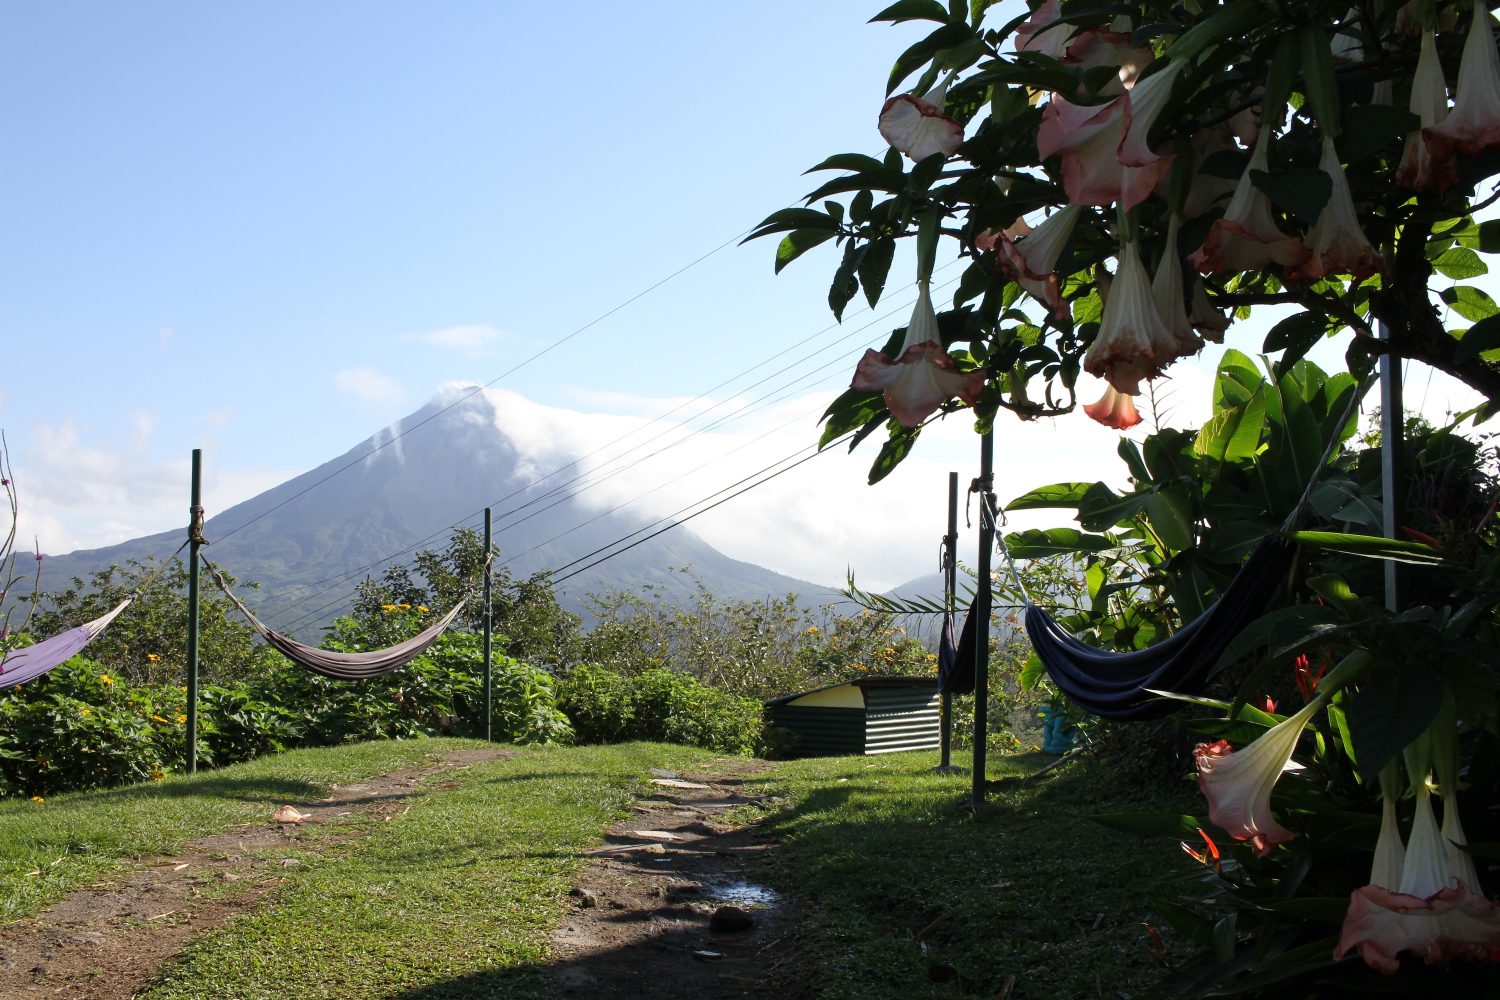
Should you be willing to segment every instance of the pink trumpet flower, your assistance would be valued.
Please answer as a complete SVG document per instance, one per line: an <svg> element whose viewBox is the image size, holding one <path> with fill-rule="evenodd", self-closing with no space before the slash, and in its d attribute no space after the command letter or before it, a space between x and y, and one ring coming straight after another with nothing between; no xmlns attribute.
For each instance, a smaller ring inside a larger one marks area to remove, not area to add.
<svg viewBox="0 0 1500 1000"><path fill-rule="evenodd" d="M1186 308L1181 257L1178 251L1178 217L1174 213L1170 218L1166 234L1164 251L1151 285L1152 297L1177 357L1191 356L1201 350L1203 344L1195 334Z"/></svg>
<svg viewBox="0 0 1500 1000"><path fill-rule="evenodd" d="M1109 29L1098 28L1081 31L1073 35L1065 51L1063 61L1087 69L1099 66L1118 66L1118 77L1098 91L1101 95L1117 96L1134 86L1136 80L1155 58L1152 47L1133 44L1128 18L1119 18L1116 25Z"/></svg>
<svg viewBox="0 0 1500 1000"><path fill-rule="evenodd" d="M1136 84L1131 91L1102 106L1079 106L1054 93L1044 113L1037 139L1038 153L1044 159L1060 153L1064 186L1071 204L1107 206L1119 202L1127 211L1146 199L1170 169L1173 154L1158 154L1149 149L1148 135L1170 97L1172 84L1184 64L1175 60L1169 67Z"/></svg>
<svg viewBox="0 0 1500 1000"><path fill-rule="evenodd" d="M1374 882L1353 892L1334 957L1339 958L1356 947L1367 965L1389 975L1399 970L1398 955L1405 950L1417 954L1428 964L1443 964L1452 959L1492 960L1500 950L1500 910L1473 887L1455 876L1449 864L1448 852L1433 815L1429 790L1424 782L1418 786L1411 836L1405 854L1398 890Z"/></svg>
<svg viewBox="0 0 1500 1000"><path fill-rule="evenodd" d="M1097 422L1116 430L1125 430L1138 424L1143 420L1135 406L1131 395L1119 391L1113 385L1109 385L1100 400L1083 407L1084 413Z"/></svg>
<svg viewBox="0 0 1500 1000"><path fill-rule="evenodd" d="M1297 713L1278 724L1248 746L1233 752L1226 740L1200 744L1194 750L1199 786L1208 799L1210 820L1237 840L1251 840L1258 856L1268 855L1275 844L1294 839L1295 834L1278 824L1270 813L1270 793L1283 772L1294 768L1291 757L1303 729L1324 705L1320 695Z"/></svg>
<svg viewBox="0 0 1500 1000"><path fill-rule="evenodd" d="M989 374L984 368L964 373L958 370L956 362L944 349L939 336L937 317L931 300L928 280L920 280L918 298L899 357L893 361L881 352L870 349L859 362L851 386L862 391L880 391L893 417L903 426L915 427L955 395L970 406L976 401Z"/></svg>
<svg viewBox="0 0 1500 1000"><path fill-rule="evenodd" d="M1332 138L1324 135L1319 167L1331 178L1331 193L1316 222L1307 235L1309 254L1303 261L1288 268L1285 273L1287 281L1309 281L1336 274L1348 274L1357 282L1382 269L1384 259L1370 244L1358 221L1349 187Z"/></svg>
<svg viewBox="0 0 1500 1000"><path fill-rule="evenodd" d="M1097 335L1084 356L1083 368L1090 373L1105 379L1120 392L1138 396L1140 378L1153 378L1178 354L1154 301L1150 284L1134 239L1122 246L1118 270L1110 287Z"/></svg>
<svg viewBox="0 0 1500 1000"><path fill-rule="evenodd" d="M1440 123L1448 113L1448 97L1446 83L1435 43L1435 32L1430 27L1422 33L1419 58L1413 77L1409 111L1419 117L1420 127L1407 136L1396 178L1401 186L1420 191L1446 188L1457 181L1457 172L1451 153L1438 155L1433 144L1426 136L1426 130Z"/></svg>
<svg viewBox="0 0 1500 1000"><path fill-rule="evenodd" d="M1062 59L1076 30L1073 25L1060 23L1060 0L1044 0L1016 30L1015 35L1018 51L1039 53L1058 60Z"/></svg>
<svg viewBox="0 0 1500 1000"><path fill-rule="evenodd" d="M1271 262L1287 267L1299 264L1308 252L1299 237L1288 236L1279 229L1272 215L1270 201L1251 181L1252 171L1265 171L1267 167L1267 144L1273 130L1263 129L1247 166L1238 183L1222 218L1215 221L1201 247L1189 258L1194 267L1205 273L1236 273L1249 270L1264 270Z"/></svg>
<svg viewBox="0 0 1500 1000"><path fill-rule="evenodd" d="M1013 226L997 238L984 233L975 243L982 249L995 248L1001 269L1034 298L1045 305L1053 322L1065 325L1071 318L1068 306L1060 297L1060 276L1056 272L1057 263L1083 210L1082 205L1070 204L1049 217L1034 229L1022 232Z"/></svg>
<svg viewBox="0 0 1500 1000"><path fill-rule="evenodd" d="M1483 0L1476 0L1473 7L1473 16L1460 63L1454 106L1445 118L1436 125L1423 128L1422 133L1433 156L1445 161L1455 156L1471 157L1500 144L1500 57L1497 53L1493 31L1493 19Z"/></svg>
<svg viewBox="0 0 1500 1000"><path fill-rule="evenodd" d="M938 152L950 157L964 140L964 128L958 121L943 113L947 85L946 81L922 97L911 94L896 95L888 99L882 107L878 124L880 134L893 147L917 163Z"/></svg>

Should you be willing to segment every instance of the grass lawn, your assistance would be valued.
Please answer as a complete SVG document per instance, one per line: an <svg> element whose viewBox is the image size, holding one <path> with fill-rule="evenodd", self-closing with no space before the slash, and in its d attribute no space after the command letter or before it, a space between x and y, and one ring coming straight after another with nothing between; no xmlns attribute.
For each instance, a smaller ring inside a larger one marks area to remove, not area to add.
<svg viewBox="0 0 1500 1000"><path fill-rule="evenodd" d="M1052 759L1039 755L993 759L991 777L1008 780L979 815L967 808L968 778L931 775L934 754L782 762L747 777L772 797L760 810L760 829L779 844L757 877L799 901L803 915L787 958L769 972L788 995L845 998L1146 996L1160 973L1146 955L1147 895L1161 877L1191 864L1172 843L1140 841L1087 822L1090 812L1151 807L1110 784L1097 759L1063 768L1030 785L1018 780ZM561 917L584 850L627 810L653 768L745 774L744 765L680 747L630 743L621 746L537 749L437 775L389 822L363 818L320 843L321 830L311 828L298 865L254 909L199 937L158 976L143 998L408 998L545 996L549 933ZM347 783L480 745L470 741L431 740L300 751L161 784L0 805L0 919L16 919L145 855L170 853L190 839L265 820L276 803L318 798L330 782Z"/></svg>

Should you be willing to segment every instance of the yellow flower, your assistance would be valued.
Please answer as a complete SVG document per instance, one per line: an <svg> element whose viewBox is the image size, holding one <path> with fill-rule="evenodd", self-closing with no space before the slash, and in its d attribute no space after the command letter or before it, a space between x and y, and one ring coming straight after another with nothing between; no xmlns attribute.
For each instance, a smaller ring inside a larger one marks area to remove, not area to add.
<svg viewBox="0 0 1500 1000"><path fill-rule="evenodd" d="M410 610L412 606L408 603L402 603L396 606L402 610Z"/></svg>
<svg viewBox="0 0 1500 1000"><path fill-rule="evenodd" d="M818 626L814 625L808 627L805 632L805 634L812 635L818 634L819 630Z"/></svg>
<svg viewBox="0 0 1500 1000"><path fill-rule="evenodd" d="M81 710L81 716L88 716L92 714L90 709L85 708Z"/></svg>
<svg viewBox="0 0 1500 1000"><path fill-rule="evenodd" d="M161 657L157 654L152 653L147 656L148 661L154 663L159 662L160 658Z"/></svg>
<svg viewBox="0 0 1500 1000"><path fill-rule="evenodd" d="M164 780L165 776L164 772L158 769L159 770L153 770L151 774L151 779L154 781L160 781Z"/></svg>
<svg viewBox="0 0 1500 1000"><path fill-rule="evenodd" d="M381 605L382 612L391 613L396 610L396 605L387 603Z"/></svg>
<svg viewBox="0 0 1500 1000"><path fill-rule="evenodd" d="M177 724L185 724L187 721L187 715L183 714L179 714L176 718Z"/></svg>
<svg viewBox="0 0 1500 1000"><path fill-rule="evenodd" d="M430 610L427 606L423 605L418 605L417 609L419 612L426 613Z"/></svg>
<svg viewBox="0 0 1500 1000"><path fill-rule="evenodd" d="M100 674L100 681L107 686L113 685L114 681L106 674Z"/></svg>
<svg viewBox="0 0 1500 1000"><path fill-rule="evenodd" d="M178 688L179 691L184 693L187 692L188 688L186 686L182 686Z"/></svg>
<svg viewBox="0 0 1500 1000"><path fill-rule="evenodd" d="M36 803L41 804L45 802L45 797L38 795L31 797L31 801Z"/></svg>
<svg viewBox="0 0 1500 1000"><path fill-rule="evenodd" d="M169 720L159 715L152 715L151 717L154 721L165 724L169 724Z"/></svg>

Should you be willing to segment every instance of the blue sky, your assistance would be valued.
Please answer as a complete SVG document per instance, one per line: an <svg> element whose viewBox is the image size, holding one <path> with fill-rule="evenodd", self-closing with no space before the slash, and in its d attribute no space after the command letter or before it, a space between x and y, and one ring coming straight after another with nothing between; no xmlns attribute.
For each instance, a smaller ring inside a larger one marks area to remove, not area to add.
<svg viewBox="0 0 1500 1000"><path fill-rule="evenodd" d="M24 533L50 552L103 545L181 522L190 449L205 448L209 509L220 509L339 454L457 381L485 383L735 237L817 183L800 173L831 152L880 150L875 124L890 61L923 29L864 24L882 4L846 0L554 5L472 0L225 4L80 2L7 5L0 28L0 123L9 139L0 206L0 334L7 348L0 413L22 490ZM495 386L537 406L528 433L556 433L581 449L761 362L830 347L778 381L787 398L694 447L723 451L728 440L752 441L774 458L815 439L814 412L846 383L856 356L906 319L850 315L835 332L824 301L833 261L824 252L773 277L770 242L726 247ZM727 552L822 582L838 582L849 564L878 586L930 571L948 467L970 477L977 444L958 418L903 472L872 492L860 485L872 453L833 457L693 525ZM1002 462L1015 471L1013 492L1079 474L1078 458L1111 462L1116 436L1077 417L1046 428L1002 426ZM744 474L732 468L643 502L673 508ZM610 503L674 475L670 457L617 483ZM717 392L731 408L766 391L745 389L779 362ZM1204 401L1207 358L1181 377L1182 395ZM933 528L892 537L917 509ZM907 300L894 277L887 309Z"/></svg>

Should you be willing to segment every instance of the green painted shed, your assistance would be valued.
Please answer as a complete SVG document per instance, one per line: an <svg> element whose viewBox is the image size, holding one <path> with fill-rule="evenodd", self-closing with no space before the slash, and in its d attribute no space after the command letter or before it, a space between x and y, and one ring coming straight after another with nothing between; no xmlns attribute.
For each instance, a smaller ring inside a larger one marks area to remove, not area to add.
<svg viewBox="0 0 1500 1000"><path fill-rule="evenodd" d="M789 732L793 738L788 753L794 757L851 755L939 749L941 735L940 698L936 678L908 677L863 677L846 682L766 701L770 724Z"/></svg>

